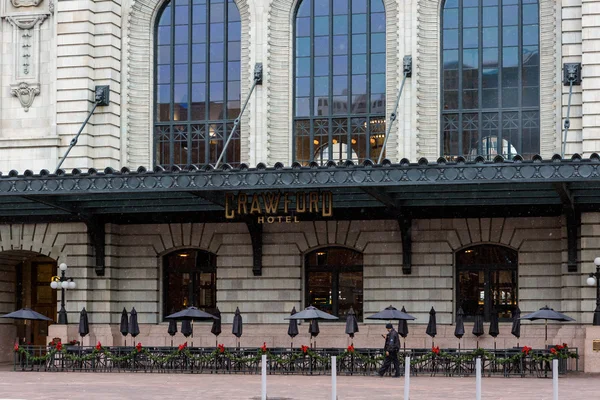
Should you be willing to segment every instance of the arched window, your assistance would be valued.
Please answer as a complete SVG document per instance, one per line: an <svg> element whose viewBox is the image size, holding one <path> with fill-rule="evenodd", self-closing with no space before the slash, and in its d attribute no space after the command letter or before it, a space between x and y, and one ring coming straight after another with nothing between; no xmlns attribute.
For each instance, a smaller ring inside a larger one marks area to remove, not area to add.
<svg viewBox="0 0 600 400"><path fill-rule="evenodd" d="M512 319L512 312L518 305L517 288L517 278L518 256L516 251L502 246L494 245L476 245L460 251L456 253L457 281L457 293L456 310L461 306L467 319L472 318L479 313L483 315L485 320L488 321L492 312L498 312L500 319Z"/></svg>
<svg viewBox="0 0 600 400"><path fill-rule="evenodd" d="M330 247L313 251L307 254L305 259L306 281L306 305L312 305L324 311L345 319L351 306L355 312L358 320L362 320L363 312L363 258L361 253L348 249L336 247Z"/></svg>
<svg viewBox="0 0 600 400"><path fill-rule="evenodd" d="M180 250L168 254L163 257L163 289L163 317L187 307L192 306L211 312L216 308L216 255L209 252L192 249Z"/></svg>
<svg viewBox="0 0 600 400"><path fill-rule="evenodd" d="M378 159L384 141L386 120L385 115L385 71L386 61L385 12L382 0L302 0L297 8L294 27L295 48L294 65L294 160L306 164L313 160L322 163L332 160L340 161L349 159L358 162L368 159Z"/></svg>
<svg viewBox="0 0 600 400"><path fill-rule="evenodd" d="M492 159L499 154L509 158L519 154L528 159L540 152L540 104L539 9L537 0L446 0L443 5L442 28L442 155L450 159L461 156L472 159L479 155Z"/></svg>
<svg viewBox="0 0 600 400"><path fill-rule="evenodd" d="M241 32L240 15L234 0L170 0L159 13L155 39L155 100L154 135L155 163L161 165L184 165L215 163L222 151L226 140L240 111L240 66L241 52L240 48ZM224 161L236 166L240 161L239 126L224 156Z"/></svg>

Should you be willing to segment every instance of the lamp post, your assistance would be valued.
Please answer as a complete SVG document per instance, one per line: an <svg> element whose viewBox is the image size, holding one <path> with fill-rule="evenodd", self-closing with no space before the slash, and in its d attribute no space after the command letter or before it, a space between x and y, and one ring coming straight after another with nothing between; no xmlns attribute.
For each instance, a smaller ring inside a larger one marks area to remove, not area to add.
<svg viewBox="0 0 600 400"><path fill-rule="evenodd" d="M66 311L65 306L65 289L74 289L76 285L72 278L67 278L66 275L67 265L64 263L60 263L59 268L61 275L59 276L53 276L50 285L52 289L61 289L61 308L59 312L58 320L58 324L68 324Z"/></svg>
<svg viewBox="0 0 600 400"><path fill-rule="evenodd" d="M595 257L594 263L596 266L596 273L590 273L586 283L590 286L596 285L596 308L594 312L593 323L594 326L600 326L600 257Z"/></svg>

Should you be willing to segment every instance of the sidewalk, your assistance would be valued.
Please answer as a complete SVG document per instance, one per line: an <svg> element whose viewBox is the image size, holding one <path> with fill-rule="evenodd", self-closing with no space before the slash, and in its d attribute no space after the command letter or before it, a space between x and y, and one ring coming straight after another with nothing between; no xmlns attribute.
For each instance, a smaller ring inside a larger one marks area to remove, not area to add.
<svg viewBox="0 0 600 400"><path fill-rule="evenodd" d="M213 375L122 373L32 373L0 371L0 399L24 399L31 400L44 399L105 400L128 399L159 400L210 399L260 399L260 375ZM483 379L483 400L552 400L552 379L492 377ZM331 400L331 376L284 376L268 376L268 392L270 400ZM411 400L470 400L475 398L475 378L452 378L419 376L411 379ZM338 396L339 400L362 399L403 399L404 378L399 379L356 376L352 377L340 376L338 380ZM574 374L559 380L560 400L591 400L600 398L600 375Z"/></svg>

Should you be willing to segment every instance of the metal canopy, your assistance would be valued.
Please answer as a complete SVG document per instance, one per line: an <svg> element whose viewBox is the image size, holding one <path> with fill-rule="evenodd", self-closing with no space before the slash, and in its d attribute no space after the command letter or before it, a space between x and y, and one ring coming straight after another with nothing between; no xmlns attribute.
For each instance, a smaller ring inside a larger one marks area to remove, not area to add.
<svg viewBox="0 0 600 400"><path fill-rule="evenodd" d="M18 223L80 221L86 224L95 255L97 276L104 276L105 254L105 223L225 222L224 202L227 193L243 193L248 196L266 191L289 192L332 191L333 213L329 220L397 219L402 237L403 255L402 269L405 274L411 274L412 220L417 218L490 217L565 215L567 228L568 271L577 271L577 230L580 213L600 207L600 157L594 153L586 160L575 154L569 161L556 155L549 161L537 156L526 162L519 155L508 161L499 156L489 163L481 156L469 162L459 156L454 163L441 158L435 164L421 158L416 164L404 159L397 165L386 160L377 166L368 160L361 164L329 162L325 167L312 162L307 168L295 163L289 168L277 162L272 168L260 163L253 169L243 164L237 170L226 164L219 169L191 166L183 170L177 167L167 170L157 166L152 172L141 167L134 171L124 168L119 171L108 168L101 172L90 168L86 173L76 169L69 173L59 169L55 175L43 170L38 175L28 170L21 175L14 171L0 178L0 223ZM252 240L253 250L253 273L258 276L262 274L262 225L247 215L230 221L246 223ZM302 220L323 218L318 215L302 214Z"/></svg>
<svg viewBox="0 0 600 400"><path fill-rule="evenodd" d="M154 222L161 218L190 218L200 220L222 220L225 192L253 194L268 191L313 191L328 190L333 193L334 218L390 218L390 208L415 218L422 216L452 216L465 213L486 215L495 213L560 214L565 206L580 210L595 209L600 205L600 157L595 153L587 160L576 155L568 161L555 156L549 161L537 157L527 162L517 157L510 161L498 157L492 162L485 162L481 157L470 163L460 158L455 162L446 162L443 158L432 164L421 158L417 164L402 160L398 165L385 161L380 166L368 161L361 165L329 163L325 166L311 165L305 168L296 163L287 168L278 162L273 168L260 163L255 169L242 165L238 170L226 165L216 171L212 167L164 170L159 167L147 172L143 167L133 171L125 168L119 171L108 168L101 172L91 169L86 172L75 170L70 173L59 170L57 175L42 171L37 175L28 170L20 176L15 170L0 178L0 220L9 221L84 219L97 216L108 222L118 217L115 222Z"/></svg>

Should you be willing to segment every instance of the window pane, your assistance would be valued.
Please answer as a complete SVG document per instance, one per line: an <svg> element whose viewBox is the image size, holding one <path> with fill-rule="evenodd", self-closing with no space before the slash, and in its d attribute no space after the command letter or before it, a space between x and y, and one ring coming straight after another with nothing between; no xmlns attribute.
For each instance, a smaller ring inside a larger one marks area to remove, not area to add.
<svg viewBox="0 0 600 400"><path fill-rule="evenodd" d="M363 274L360 270L356 272L341 272L339 276L339 307L338 316L343 319L345 318L351 308L354 310L357 320L361 322L363 315Z"/></svg>
<svg viewBox="0 0 600 400"><path fill-rule="evenodd" d="M307 287L307 304L310 304L323 311L334 314L331 294L332 290L332 272L308 272Z"/></svg>
<svg viewBox="0 0 600 400"><path fill-rule="evenodd" d="M348 57L346 56L334 56L333 59L333 74L336 75L347 74L348 72ZM353 67L354 69L354 65L353 63Z"/></svg>
<svg viewBox="0 0 600 400"><path fill-rule="evenodd" d="M479 314L483 314L485 295L485 288L484 271L459 271L458 283L459 287L457 305L462 308L465 315L465 317L473 317Z"/></svg>
<svg viewBox="0 0 600 400"><path fill-rule="evenodd" d="M463 27L475 27L479 26L479 9L474 7L472 8L464 8L463 11Z"/></svg>
<svg viewBox="0 0 600 400"><path fill-rule="evenodd" d="M343 34L348 34L348 19L347 15L338 15L340 16L335 16L333 20L333 33L334 35Z"/></svg>
<svg viewBox="0 0 600 400"><path fill-rule="evenodd" d="M458 28L458 9L449 9L445 8L443 12L443 28L446 29L453 29Z"/></svg>
<svg viewBox="0 0 600 400"><path fill-rule="evenodd" d="M315 36L319 36L328 35L329 33L329 17L317 17L313 19L314 23L314 34Z"/></svg>
<svg viewBox="0 0 600 400"><path fill-rule="evenodd" d="M366 33L367 25L367 15L365 14L353 14L352 17L352 34Z"/></svg>

